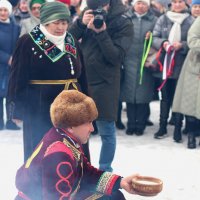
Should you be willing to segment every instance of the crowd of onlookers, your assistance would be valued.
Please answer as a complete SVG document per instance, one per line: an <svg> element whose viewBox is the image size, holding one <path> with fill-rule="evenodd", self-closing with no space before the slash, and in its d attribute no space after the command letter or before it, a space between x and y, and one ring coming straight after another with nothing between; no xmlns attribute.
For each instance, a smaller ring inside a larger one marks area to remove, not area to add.
<svg viewBox="0 0 200 200"><path fill-rule="evenodd" d="M185 126L183 133L188 135L188 148L196 148L196 142L195 137L199 135L200 129L200 114L191 114L176 108L178 106L173 105L173 101L179 78L182 74L181 72L189 49L187 39L190 28L197 17L200 16L200 0L171 0L121 0L126 7L124 14L133 23L133 38L131 42L126 40L123 41L131 44L125 55L121 69L121 82L118 106L118 117L116 123L116 127L123 130L126 126L122 123L121 116L122 102L126 102L127 122L126 135L143 135L147 125L154 125L150 120L150 102L156 100L160 100L160 118L159 129L154 135L154 139L160 139L167 136L167 126L169 123L174 125L173 140L178 143L182 141L182 131L183 121L185 118ZM3 102L6 95L9 72L12 60L12 54L16 45L18 38L24 34L30 32L36 25L40 23L40 7L46 0L19 0L14 1L0 0L0 129L4 129L4 115ZM162 48L166 53L158 70L152 70L151 67L145 65L149 50L145 45L151 43L149 46L157 52ZM71 23L74 23L85 7L85 1L81 0L58 0L69 6L71 14ZM6 103L6 129L19 130L18 126L12 119L12 105ZM196 105L192 105L188 104L187 106L197 109ZM99 132L94 121L95 128L95 132ZM171 112L171 120L168 119ZM197 58L196 62L200 62ZM196 94L200 96L200 92Z"/></svg>

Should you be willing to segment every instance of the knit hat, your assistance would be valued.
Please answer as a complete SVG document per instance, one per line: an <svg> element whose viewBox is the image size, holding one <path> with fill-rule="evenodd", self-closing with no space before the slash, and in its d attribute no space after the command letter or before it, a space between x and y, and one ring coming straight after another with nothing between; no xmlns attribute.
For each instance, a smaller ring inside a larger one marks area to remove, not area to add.
<svg viewBox="0 0 200 200"><path fill-rule="evenodd" d="M199 5L200 4L200 0L192 0L191 6L192 5Z"/></svg>
<svg viewBox="0 0 200 200"><path fill-rule="evenodd" d="M12 13L12 7L11 3L7 0L0 0L0 8L6 8L8 11L10 16Z"/></svg>
<svg viewBox="0 0 200 200"><path fill-rule="evenodd" d="M95 104L92 98L91 98L80 92L76 90L63 90L55 99L51 105L50 110L50 114L51 120L55 128L64 128L78 126L88 122L91 122L97 118L98 114L98 112Z"/></svg>
<svg viewBox="0 0 200 200"><path fill-rule="evenodd" d="M138 2L143 2L147 4L149 7L150 5L150 0L133 0L132 4L133 6Z"/></svg>
<svg viewBox="0 0 200 200"><path fill-rule="evenodd" d="M56 0L58 1L68 5L70 5L71 1L72 0Z"/></svg>
<svg viewBox="0 0 200 200"><path fill-rule="evenodd" d="M99 7L102 7L110 3L110 0L86 0L88 8L91 9L95 10L96 9Z"/></svg>
<svg viewBox="0 0 200 200"><path fill-rule="evenodd" d="M30 3L30 7L31 9L33 5L37 3L42 5L42 4L46 2L45 0L31 0Z"/></svg>
<svg viewBox="0 0 200 200"><path fill-rule="evenodd" d="M57 20L65 20L70 21L70 12L67 6L63 3L55 1L56 2L49 2L42 4L41 8L40 9L40 18L41 24L45 25L46 24L50 23Z"/></svg>
<svg viewBox="0 0 200 200"><path fill-rule="evenodd" d="M171 0L153 0L156 2L160 4L166 8L168 8L168 6L171 2Z"/></svg>

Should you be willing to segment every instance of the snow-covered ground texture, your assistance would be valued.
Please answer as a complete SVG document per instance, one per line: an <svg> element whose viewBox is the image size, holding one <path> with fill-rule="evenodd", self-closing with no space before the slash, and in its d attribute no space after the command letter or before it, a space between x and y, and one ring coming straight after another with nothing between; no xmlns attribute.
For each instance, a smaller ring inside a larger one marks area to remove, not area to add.
<svg viewBox="0 0 200 200"><path fill-rule="evenodd" d="M131 174L138 173L142 175L153 176L163 180L163 191L155 197L145 197L137 195L131 195L124 192L127 200L149 200L147 199L156 200L200 200L200 153L199 138L197 138L197 148L192 150L187 149L187 137L183 135L183 143L177 144L172 140L173 126L168 126L169 137L159 140L153 139L153 134L158 130L159 106L158 102L151 102L151 119L154 123L154 127L147 127L143 136L135 136L137 135L130 136L126 135L124 131L117 131L117 148L115 158L113 163L114 173L119 174L123 176L127 176ZM1 160L0 165L0 200L13 200L17 192L15 185L15 177L16 171L21 165L23 161L22 131L12 131L4 130L0 132L0 156ZM92 160L92 164L98 168L98 162L101 143L99 135L94 136L91 136L90 143L90 148ZM123 120L126 124L126 113L123 111Z"/></svg>

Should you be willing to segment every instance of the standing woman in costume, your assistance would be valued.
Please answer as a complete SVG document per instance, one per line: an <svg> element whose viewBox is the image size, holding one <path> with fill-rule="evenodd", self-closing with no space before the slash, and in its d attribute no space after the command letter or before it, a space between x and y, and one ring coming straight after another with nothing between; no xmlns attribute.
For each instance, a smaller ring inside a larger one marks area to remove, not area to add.
<svg viewBox="0 0 200 200"><path fill-rule="evenodd" d="M46 131L50 129L52 125L49 112L50 105L58 94L63 90L73 89L82 91L83 93L87 93L87 85L85 73L81 60L81 53L77 42L71 34L67 32L68 24L70 20L70 13L67 6L60 2L50 2L43 4L40 10L41 16L40 18L41 24L37 26L28 34L23 35L19 40L13 57L12 68L9 83L9 91L8 95L10 102L12 102L14 106L13 118L23 120L24 159L25 161L29 157L38 143L42 138ZM86 144L85 151L88 158L89 156L89 152Z"/></svg>
<svg viewBox="0 0 200 200"><path fill-rule="evenodd" d="M167 123L170 110L172 103L177 81L182 67L183 63L188 51L187 40L187 33L190 27L193 22L193 17L189 13L185 0L172 0L170 10L160 17L157 21L153 31L153 47L158 50L162 47L165 53L165 61L167 62L162 61L162 67L160 67L161 71L153 74L158 80L160 86L159 88L161 92L160 109L160 126L158 131L154 134L154 138L159 139L163 138L167 136ZM174 134L173 138L175 142L181 142L181 131L183 115L179 113L175 113L175 125Z"/></svg>
<svg viewBox="0 0 200 200"><path fill-rule="evenodd" d="M13 51L20 33L20 26L16 25L12 17L11 18L12 10L12 6L9 1L5 0L0 0L0 129L1 131L4 127L4 105L3 101L6 96L8 85L8 81L9 71L11 64ZM20 128L11 120L11 116L9 111L10 109L9 105L6 99L6 107L7 115L6 128L8 129L15 130L19 130Z"/></svg>

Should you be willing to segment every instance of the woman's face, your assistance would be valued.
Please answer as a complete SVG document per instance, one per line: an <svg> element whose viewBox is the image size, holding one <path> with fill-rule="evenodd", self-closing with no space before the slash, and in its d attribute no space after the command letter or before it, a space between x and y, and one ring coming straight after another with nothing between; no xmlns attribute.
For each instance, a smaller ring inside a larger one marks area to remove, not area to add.
<svg viewBox="0 0 200 200"><path fill-rule="evenodd" d="M55 36L60 36L64 35L67 30L68 26L68 22L65 20L58 20L56 21L55 21L46 25L45 26L45 27L49 33Z"/></svg>
<svg viewBox="0 0 200 200"><path fill-rule="evenodd" d="M0 10L0 20L2 21L6 21L9 17L9 13L8 9L1 7Z"/></svg>
<svg viewBox="0 0 200 200"><path fill-rule="evenodd" d="M171 5L171 10L174 12L180 13L187 8L186 4L184 0L172 0Z"/></svg>
<svg viewBox="0 0 200 200"><path fill-rule="evenodd" d="M23 12L28 12L28 5L27 1L21 1L19 5L19 9Z"/></svg>

